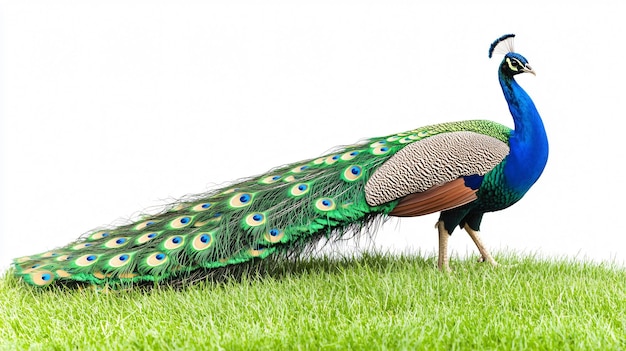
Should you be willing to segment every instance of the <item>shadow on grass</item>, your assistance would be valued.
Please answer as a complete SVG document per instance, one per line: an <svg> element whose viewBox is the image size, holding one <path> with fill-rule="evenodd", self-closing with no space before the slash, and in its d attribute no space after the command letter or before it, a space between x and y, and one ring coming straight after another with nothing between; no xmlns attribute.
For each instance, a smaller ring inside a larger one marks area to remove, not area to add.
<svg viewBox="0 0 626 351"><path fill-rule="evenodd" d="M251 282L261 281L265 279L281 280L285 278L295 278L311 274L326 274L330 275L339 274L343 271L358 267L366 267L370 271L381 273L387 273L395 270L406 269L407 265L413 266L415 270L431 270L436 269L436 258L419 254L411 255L394 255L389 253L373 252L367 252L352 256L333 257L327 256L317 256L301 258L287 258L286 257L259 259L233 266L207 270L198 270L180 279L175 278L159 284L178 289L203 282L210 284L217 284Z"/></svg>

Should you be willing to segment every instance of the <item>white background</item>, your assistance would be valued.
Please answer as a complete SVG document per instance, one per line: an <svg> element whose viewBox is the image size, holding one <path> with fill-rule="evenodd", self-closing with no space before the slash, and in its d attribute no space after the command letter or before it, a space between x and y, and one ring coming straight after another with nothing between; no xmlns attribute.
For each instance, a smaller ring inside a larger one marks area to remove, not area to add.
<svg viewBox="0 0 626 351"><path fill-rule="evenodd" d="M485 243L494 250L624 263L626 256L623 209L624 113L625 30L623 1L566 2L528 1L441 1L431 4L415 1L225 1L203 2L125 1L16 1L2 4L0 18L1 144L0 270L9 266L12 258L44 251L67 243L92 228L121 221L185 195L202 192L219 183L264 172L272 167L320 155L335 145L352 143L362 138L395 133L438 122L485 117L512 127L511 118L496 78L499 59L487 59L488 44L504 33L517 33L516 50L527 58L538 75L517 78L540 110L549 134L551 155L544 175L522 201L508 210L486 215L482 229ZM436 248L435 214L420 218L393 220L378 233L374 246L397 251L432 253ZM450 241L455 254L462 256L476 251L465 233L457 230Z"/></svg>

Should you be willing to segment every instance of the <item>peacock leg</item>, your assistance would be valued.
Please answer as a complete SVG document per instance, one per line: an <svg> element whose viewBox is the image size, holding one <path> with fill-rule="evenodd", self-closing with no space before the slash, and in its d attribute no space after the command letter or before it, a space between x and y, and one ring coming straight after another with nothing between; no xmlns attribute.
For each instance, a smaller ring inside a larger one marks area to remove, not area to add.
<svg viewBox="0 0 626 351"><path fill-rule="evenodd" d="M450 272L448 253L448 240L450 235L446 229L443 221L437 221L436 225L439 235L439 242L438 265L438 269L446 272Z"/></svg>
<svg viewBox="0 0 626 351"><path fill-rule="evenodd" d="M481 262L485 262L485 261L489 262L493 266L497 266L497 263L492 257L480 239L479 232L474 230L467 224L465 224L464 228L472 239L477 247L481 255Z"/></svg>

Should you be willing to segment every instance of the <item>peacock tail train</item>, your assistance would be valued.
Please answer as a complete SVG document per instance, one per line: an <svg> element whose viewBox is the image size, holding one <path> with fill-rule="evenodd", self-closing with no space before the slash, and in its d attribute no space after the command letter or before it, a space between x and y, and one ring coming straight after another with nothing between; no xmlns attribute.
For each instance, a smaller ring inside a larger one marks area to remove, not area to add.
<svg viewBox="0 0 626 351"><path fill-rule="evenodd" d="M432 125L392 135L367 139L352 145L343 147L323 156L279 167L257 176L173 204L159 214L147 216L134 223L87 233L68 245L48 252L15 259L15 274L34 286L47 286L53 282L66 283L80 282L113 285L181 279L197 272L206 272L282 253L291 252L314 245L321 238L342 235L351 230L358 232L378 218L384 219L398 204L399 198L373 205L366 197L367 182L378 169L400 151L410 145L428 140L434 136L467 132L488 136L508 145L511 129L491 121L473 120ZM424 213L435 212L442 208L425 209ZM496 174L503 163L497 159Z"/></svg>

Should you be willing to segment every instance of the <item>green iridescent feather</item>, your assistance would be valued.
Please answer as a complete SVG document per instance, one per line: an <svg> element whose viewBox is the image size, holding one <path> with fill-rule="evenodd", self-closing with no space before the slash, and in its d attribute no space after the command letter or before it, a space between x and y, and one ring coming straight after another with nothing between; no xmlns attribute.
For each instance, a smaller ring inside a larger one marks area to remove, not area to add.
<svg viewBox="0 0 626 351"><path fill-rule="evenodd" d="M159 214L147 216L139 221L123 226L90 232L69 245L41 254L16 259L14 264L17 275L32 285L45 286L54 281L63 283L82 282L97 284L114 284L183 279L189 275L235 265L275 254L299 252L314 245L322 237L340 236L349 230L358 231L390 212L398 202L393 201L377 206L369 206L365 200L365 184L375 170L398 151L407 145L440 133L460 131L470 131L491 136L508 144L510 128L489 121L473 120L432 125L401 133L366 140L337 150L321 157L297 162L207 193L193 197L172 205Z"/></svg>

